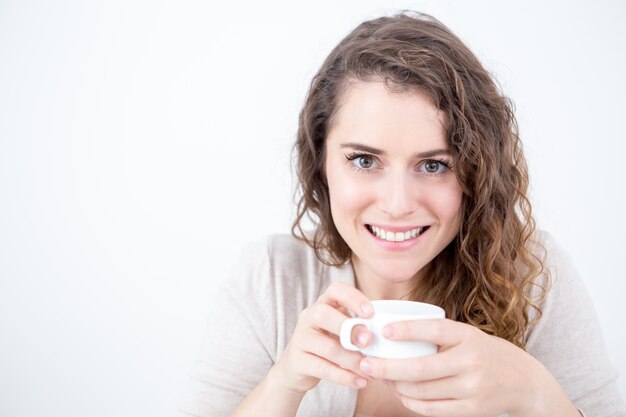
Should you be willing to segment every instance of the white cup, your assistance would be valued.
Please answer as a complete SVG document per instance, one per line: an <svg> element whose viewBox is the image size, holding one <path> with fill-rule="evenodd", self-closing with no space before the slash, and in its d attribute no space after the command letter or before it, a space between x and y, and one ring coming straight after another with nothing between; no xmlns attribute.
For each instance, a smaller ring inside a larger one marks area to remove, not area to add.
<svg viewBox="0 0 626 417"><path fill-rule="evenodd" d="M344 348L353 351L359 351L368 356L399 359L430 355L436 353L438 349L437 345L428 342L412 341L394 341L386 339L382 334L382 330L387 324L400 321L408 321L428 319L445 319L445 311L440 307L430 304L412 301L396 300L376 300L372 302L374 313L371 318L348 318L342 324L340 332L340 342ZM354 345L351 341L352 329L358 325L364 325L373 335L373 339L367 347L361 347Z"/></svg>

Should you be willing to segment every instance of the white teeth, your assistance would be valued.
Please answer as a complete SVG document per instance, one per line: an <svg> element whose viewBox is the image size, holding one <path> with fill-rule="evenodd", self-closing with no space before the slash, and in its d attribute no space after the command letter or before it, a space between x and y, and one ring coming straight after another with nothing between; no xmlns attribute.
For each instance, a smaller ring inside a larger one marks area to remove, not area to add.
<svg viewBox="0 0 626 417"><path fill-rule="evenodd" d="M382 229L375 226L369 226L374 235L381 239L392 242L402 242L416 237L420 235L420 233L424 231L425 227L421 227L413 229L403 232L393 232Z"/></svg>

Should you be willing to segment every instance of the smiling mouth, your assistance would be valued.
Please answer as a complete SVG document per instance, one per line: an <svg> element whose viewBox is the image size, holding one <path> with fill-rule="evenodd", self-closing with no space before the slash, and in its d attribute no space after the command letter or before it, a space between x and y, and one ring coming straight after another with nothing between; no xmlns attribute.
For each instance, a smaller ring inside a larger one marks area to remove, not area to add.
<svg viewBox="0 0 626 417"><path fill-rule="evenodd" d="M402 232L396 232L388 231L378 227L372 225L366 224L365 227L371 234L380 239L391 242L402 242L408 240L415 239L429 229L430 226L426 226L418 227Z"/></svg>

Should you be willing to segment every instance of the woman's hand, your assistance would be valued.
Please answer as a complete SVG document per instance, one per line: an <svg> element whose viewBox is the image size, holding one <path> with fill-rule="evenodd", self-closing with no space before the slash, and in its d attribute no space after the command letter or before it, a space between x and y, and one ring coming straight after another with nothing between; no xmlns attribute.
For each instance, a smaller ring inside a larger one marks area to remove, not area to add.
<svg viewBox="0 0 626 417"><path fill-rule="evenodd" d="M303 393L315 387L322 379L353 388L363 388L367 383L368 377L362 374L358 367L363 355L346 350L341 346L338 337L342 322L349 316L348 309L363 317L370 317L374 311L368 299L354 287L334 282L317 301L302 312L292 336L281 359L274 366L271 372L277 382L289 389L298 393ZM371 337L369 332L363 330L356 338L356 343L361 346L367 346Z"/></svg>
<svg viewBox="0 0 626 417"><path fill-rule="evenodd" d="M451 320L441 319L398 322L386 326L382 333L390 340L425 341L440 345L439 354L411 359L390 359L366 358L361 361L360 369L369 376L389 381L406 408L425 416L435 416L494 417L506 412L511 416L580 416L551 374L533 357L506 340L487 334L472 326Z"/></svg>

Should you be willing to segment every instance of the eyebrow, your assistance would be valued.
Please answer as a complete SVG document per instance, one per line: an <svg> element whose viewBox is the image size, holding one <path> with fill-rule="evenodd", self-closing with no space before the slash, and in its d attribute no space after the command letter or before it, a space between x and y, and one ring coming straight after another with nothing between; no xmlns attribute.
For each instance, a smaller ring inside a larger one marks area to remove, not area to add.
<svg viewBox="0 0 626 417"><path fill-rule="evenodd" d="M385 152L379 149L357 143L343 143L340 148L350 148L359 151L370 153L377 156L385 156ZM427 151L414 154L413 156L417 158L428 158L443 154L450 155L450 151L446 149L435 149Z"/></svg>

